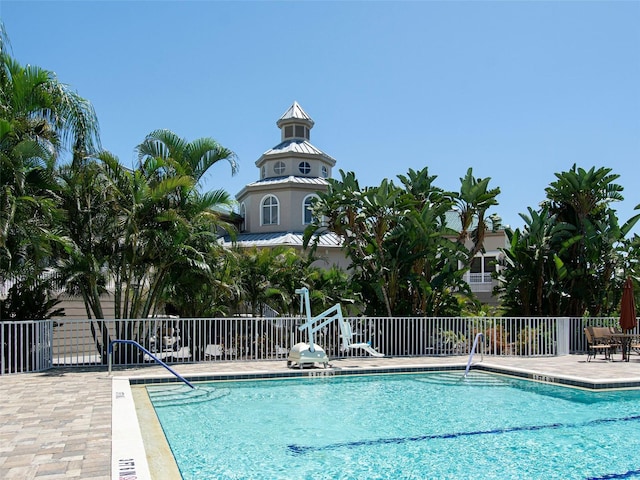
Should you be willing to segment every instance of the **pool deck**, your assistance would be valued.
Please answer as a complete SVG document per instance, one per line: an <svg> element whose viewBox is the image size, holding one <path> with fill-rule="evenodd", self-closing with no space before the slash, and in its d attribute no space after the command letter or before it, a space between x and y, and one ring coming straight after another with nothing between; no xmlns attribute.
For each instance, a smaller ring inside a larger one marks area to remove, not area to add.
<svg viewBox="0 0 640 480"><path fill-rule="evenodd" d="M111 378L105 368L55 368L41 373L8 375L0 376L0 479L59 479L110 480L112 455L112 378L128 378L134 381L145 378L169 378L171 374L159 366L146 366L139 368L115 369ZM612 362L601 359L586 362L586 355L569 355L549 358L493 357L475 357L472 368L509 372L537 380L577 385L593 384L595 389L610 384L617 386L640 386L640 356L632 354L630 362L622 362L617 354ZM436 367L465 369L467 357L458 357L358 358L333 360L329 369L304 369L305 374L325 372L356 371L367 372L394 368L405 369ZM174 365L174 370L190 379L227 375L277 375L298 370L286 368L286 360L252 362L224 362Z"/></svg>

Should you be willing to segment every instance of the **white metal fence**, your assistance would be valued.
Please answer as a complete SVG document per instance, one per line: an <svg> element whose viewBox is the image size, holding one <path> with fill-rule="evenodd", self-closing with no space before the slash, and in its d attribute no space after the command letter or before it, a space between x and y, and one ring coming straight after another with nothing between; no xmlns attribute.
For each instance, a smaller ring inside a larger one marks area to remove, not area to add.
<svg viewBox="0 0 640 480"><path fill-rule="evenodd" d="M135 340L167 363L285 359L292 345L307 340L297 327L306 319L278 317L240 317L203 319L159 318L136 320L78 320L1 322L0 343L2 351L0 374L41 371L53 366L106 365L109 342L113 340ZM585 326L617 326L618 318L516 317L469 317L405 318L364 317L346 319L351 323L355 342L370 342L375 349L388 356L418 356L467 355L477 333L484 333L483 353L489 355L548 356L586 352L586 345L583 331ZM316 333L316 343L320 344L331 358L366 355L356 350L342 351L339 327L337 322ZM113 364L138 365L154 361L131 345L114 345Z"/></svg>
<svg viewBox="0 0 640 480"><path fill-rule="evenodd" d="M37 372L51 368L52 362L53 328L55 323L51 320L46 321L0 321L0 374L24 372Z"/></svg>

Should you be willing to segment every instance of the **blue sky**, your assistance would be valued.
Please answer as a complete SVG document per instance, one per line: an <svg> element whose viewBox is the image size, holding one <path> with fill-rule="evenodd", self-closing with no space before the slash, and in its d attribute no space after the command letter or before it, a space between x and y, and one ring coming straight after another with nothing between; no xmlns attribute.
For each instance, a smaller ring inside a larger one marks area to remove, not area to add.
<svg viewBox="0 0 640 480"><path fill-rule="evenodd" d="M227 163L216 165L203 186L207 189L223 188L234 196L245 184L259 179L254 162L281 139L275 123L295 99L315 121L310 142L338 160L333 176L339 178L338 168L354 172L363 187L427 166L441 188L458 191L459 179L470 166L477 177L491 177L491 185L502 189L495 210L512 228L523 226L518 214L538 205L557 172L569 170L574 163L584 168L608 167L620 175L626 201L616 204L621 222L629 218L640 201L640 1L368 1L234 1L0 1L0 15L11 41L13 56L23 64L33 64L56 72L60 81L70 85L94 105L100 122L103 147L117 155L126 166L135 164L135 147L154 129L167 128L190 140L210 136L237 153L241 172L232 178Z"/></svg>

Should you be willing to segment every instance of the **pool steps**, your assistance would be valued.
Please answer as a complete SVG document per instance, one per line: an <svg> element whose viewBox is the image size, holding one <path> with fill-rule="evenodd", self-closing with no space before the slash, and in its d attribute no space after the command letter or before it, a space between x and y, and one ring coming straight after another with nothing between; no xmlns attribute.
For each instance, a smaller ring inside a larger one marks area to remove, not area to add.
<svg viewBox="0 0 640 480"><path fill-rule="evenodd" d="M457 372L453 372L435 373L417 378L414 380L416 381L424 383L436 384L450 386L488 386L505 387L507 383L504 378L494 375L481 373L477 373L466 376L462 376L459 371Z"/></svg>
<svg viewBox="0 0 640 480"><path fill-rule="evenodd" d="M200 386L196 389L188 389L183 386L169 389L165 386L161 388L157 387L146 387L149 397L156 408L179 405L196 404L224 397L230 394L229 388L223 388L211 386Z"/></svg>
<svg viewBox="0 0 640 480"><path fill-rule="evenodd" d="M170 388L165 385L161 386L147 386L147 392L154 406L157 408L180 405L196 404L225 397L230 394L230 389L222 387L204 385L200 385L197 389L190 389L180 385ZM467 376L460 375L460 371L452 371L450 372L436 373L423 377L414 379L419 382L452 386L491 386L502 387L508 384L503 378L494 375L478 373Z"/></svg>

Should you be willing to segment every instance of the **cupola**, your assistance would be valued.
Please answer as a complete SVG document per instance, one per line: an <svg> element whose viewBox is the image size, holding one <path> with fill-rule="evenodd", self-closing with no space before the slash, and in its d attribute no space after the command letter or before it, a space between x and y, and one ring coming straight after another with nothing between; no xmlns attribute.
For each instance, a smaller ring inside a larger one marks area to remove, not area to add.
<svg viewBox="0 0 640 480"><path fill-rule="evenodd" d="M290 108L283 114L277 122L277 126L281 129L281 141L294 140L310 141L310 129L313 128L314 122L311 118L295 100Z"/></svg>

